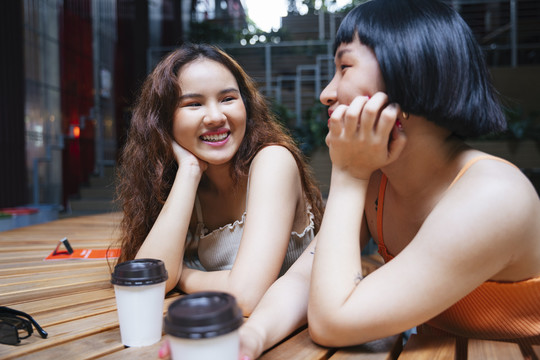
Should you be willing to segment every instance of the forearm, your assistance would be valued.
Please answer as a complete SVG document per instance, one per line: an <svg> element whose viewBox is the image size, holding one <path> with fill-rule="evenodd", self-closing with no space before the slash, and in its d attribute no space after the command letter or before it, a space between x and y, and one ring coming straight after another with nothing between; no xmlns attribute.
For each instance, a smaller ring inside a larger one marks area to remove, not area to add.
<svg viewBox="0 0 540 360"><path fill-rule="evenodd" d="M333 312L345 303L355 286L355 282L361 278L362 272L361 263L360 232L368 180L359 180L349 176L345 173L333 169L329 195L321 227L318 236L318 242L314 260L311 282L310 311L314 310L317 314Z"/></svg>
<svg viewBox="0 0 540 360"><path fill-rule="evenodd" d="M258 357L263 351L268 349L302 326L306 324L307 320L307 304L309 292L309 279L300 275L294 274L294 275L278 279L269 289L256 308L241 329L243 343L255 343L255 349L249 349L255 353L249 355L253 359ZM245 341L250 337L252 341Z"/></svg>
<svg viewBox="0 0 540 360"><path fill-rule="evenodd" d="M161 211L152 228L138 252L135 258L152 258L161 259L165 264L169 277L166 284L166 291L169 291L175 287L180 277L181 273L185 241L189 226L194 204L196 192L200 179L200 175L198 176L191 174L187 171L182 172L178 170L175 180L168 197Z"/></svg>
<svg viewBox="0 0 540 360"><path fill-rule="evenodd" d="M251 286L249 280L244 281L238 278L235 279L231 270L211 271L204 271L196 270L184 267L182 273L179 284L180 289L187 293L192 293L200 291L220 291L229 293L234 296L239 306L242 310L244 316L249 316L257 305L263 295L270 285L260 284Z"/></svg>

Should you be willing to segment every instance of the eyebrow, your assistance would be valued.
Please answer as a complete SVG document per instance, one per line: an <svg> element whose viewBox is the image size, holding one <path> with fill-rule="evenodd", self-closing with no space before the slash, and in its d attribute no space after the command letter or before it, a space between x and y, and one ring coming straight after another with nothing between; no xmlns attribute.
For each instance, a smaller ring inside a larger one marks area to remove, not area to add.
<svg viewBox="0 0 540 360"><path fill-rule="evenodd" d="M185 99L194 98L200 98L204 96L202 94L194 93L187 93L180 96L179 99L181 101ZM221 95L232 92L239 94L240 94L240 91L236 88L226 88L228 89L224 89L219 92L219 95Z"/></svg>
<svg viewBox="0 0 540 360"><path fill-rule="evenodd" d="M336 54L335 57L339 60L347 53L353 52L352 51L352 50L347 48L339 50Z"/></svg>

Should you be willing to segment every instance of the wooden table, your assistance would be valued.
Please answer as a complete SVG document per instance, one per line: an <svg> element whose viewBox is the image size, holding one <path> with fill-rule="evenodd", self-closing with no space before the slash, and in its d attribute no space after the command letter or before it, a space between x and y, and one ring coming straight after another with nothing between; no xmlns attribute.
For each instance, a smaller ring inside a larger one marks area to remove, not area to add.
<svg viewBox="0 0 540 360"><path fill-rule="evenodd" d="M105 214L59 220L0 233L0 305L7 306L29 313L50 335L44 340L35 332L30 338L22 340L18 346L0 345L0 359L156 359L160 343L142 348L125 348L121 343L113 288L110 283L111 270L106 260L44 260L55 248L59 240L66 236L74 249L106 249L117 237L120 214ZM318 346L311 341L306 329L302 329L292 336L262 356L262 360L299 359L303 360L328 359L334 360L367 359L456 359L456 343L454 339L413 335L402 350L399 336L355 347L336 350ZM468 341L468 359L523 359L519 348L514 344L473 340ZM178 298L179 294L171 294L165 299L164 312L172 301ZM540 346L533 349L540 357Z"/></svg>

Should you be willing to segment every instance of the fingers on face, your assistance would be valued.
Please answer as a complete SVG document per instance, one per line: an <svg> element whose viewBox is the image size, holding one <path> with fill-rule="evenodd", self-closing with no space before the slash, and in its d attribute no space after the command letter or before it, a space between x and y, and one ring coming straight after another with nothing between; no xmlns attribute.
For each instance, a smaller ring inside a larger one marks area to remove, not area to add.
<svg viewBox="0 0 540 360"><path fill-rule="evenodd" d="M344 130L346 134L380 134L386 136L390 133L398 117L400 110L399 105L393 103L388 105L388 97L385 93L379 92L370 97L364 96L359 96L354 99L349 106L345 105L339 105L332 114L327 122L331 132L332 128L336 130Z"/></svg>
<svg viewBox="0 0 540 360"><path fill-rule="evenodd" d="M369 98L365 96L358 96L352 101L348 108L344 118L344 125L346 133L352 134L356 133L358 128L361 121L361 114L363 114L364 109Z"/></svg>
<svg viewBox="0 0 540 360"><path fill-rule="evenodd" d="M380 133L386 136L391 133L393 129L396 125L396 122L398 118L398 114L400 113L400 108L398 104L392 103L382 109L377 126Z"/></svg>
<svg viewBox="0 0 540 360"><path fill-rule="evenodd" d="M328 123L329 125L332 124L341 123L342 118L348 108L348 106L344 105L339 105L334 111L329 119Z"/></svg>

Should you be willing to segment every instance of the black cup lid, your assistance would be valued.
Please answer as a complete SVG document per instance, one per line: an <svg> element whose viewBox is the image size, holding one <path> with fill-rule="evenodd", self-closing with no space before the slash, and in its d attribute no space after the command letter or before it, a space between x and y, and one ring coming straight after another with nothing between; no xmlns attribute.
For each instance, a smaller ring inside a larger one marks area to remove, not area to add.
<svg viewBox="0 0 540 360"><path fill-rule="evenodd" d="M121 263L115 266L114 271L111 276L111 283L115 285L132 286L150 285L160 283L168 279L168 274L165 268L163 261L155 259L136 259Z"/></svg>
<svg viewBox="0 0 540 360"><path fill-rule="evenodd" d="M243 317L242 312L238 306L236 300L232 295L221 292L199 292L184 296L170 304L167 314L164 319L164 332L175 337L193 339L210 338L229 333L239 328L243 322Z"/></svg>

